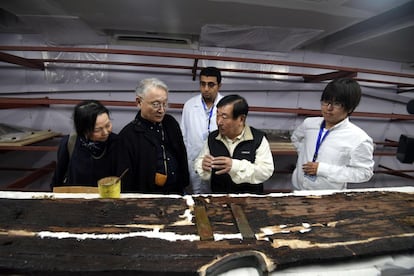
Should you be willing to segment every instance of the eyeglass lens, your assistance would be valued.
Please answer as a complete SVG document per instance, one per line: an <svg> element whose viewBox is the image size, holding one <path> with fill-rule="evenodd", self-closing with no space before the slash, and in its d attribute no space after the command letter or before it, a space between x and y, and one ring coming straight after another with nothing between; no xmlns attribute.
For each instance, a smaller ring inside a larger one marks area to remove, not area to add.
<svg viewBox="0 0 414 276"><path fill-rule="evenodd" d="M324 106L329 106L329 105L335 108L341 108L343 106L342 103L334 101L321 101L321 104Z"/></svg>
<svg viewBox="0 0 414 276"><path fill-rule="evenodd" d="M162 107L165 109L166 109L168 104L166 103L155 102L151 103L151 104L153 108L158 110L159 109Z"/></svg>
<svg viewBox="0 0 414 276"><path fill-rule="evenodd" d="M205 87L203 86L207 86L206 85L210 88L216 87L214 86L218 84L214 82L208 82L200 81L200 86Z"/></svg>

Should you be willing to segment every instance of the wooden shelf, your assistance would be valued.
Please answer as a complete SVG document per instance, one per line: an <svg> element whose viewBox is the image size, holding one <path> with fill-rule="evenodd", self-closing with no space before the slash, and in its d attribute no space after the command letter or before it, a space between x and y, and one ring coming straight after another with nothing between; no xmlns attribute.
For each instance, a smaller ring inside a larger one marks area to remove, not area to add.
<svg viewBox="0 0 414 276"><path fill-rule="evenodd" d="M0 142L0 151L57 151L57 146L48 146L32 145L42 141L48 140L52 138L60 136L62 134L48 130L44 131L35 131L30 135L20 140L14 140Z"/></svg>
<svg viewBox="0 0 414 276"><path fill-rule="evenodd" d="M80 99L63 99L41 98L24 98L4 97L0 97L0 109L22 108L26 108L42 106L59 105L75 105L83 100ZM288 108L266 107L250 106L248 110L253 112L276 113L295 114L305 116L315 116L320 115L320 110L297 108ZM378 118L382 119L403 120L414 121L414 115L381 113L363 112L353 112L352 117ZM136 103L128 101L111 101L101 100L102 104L108 106L129 107L136 108ZM172 109L182 109L184 104L182 103L169 103L168 107Z"/></svg>

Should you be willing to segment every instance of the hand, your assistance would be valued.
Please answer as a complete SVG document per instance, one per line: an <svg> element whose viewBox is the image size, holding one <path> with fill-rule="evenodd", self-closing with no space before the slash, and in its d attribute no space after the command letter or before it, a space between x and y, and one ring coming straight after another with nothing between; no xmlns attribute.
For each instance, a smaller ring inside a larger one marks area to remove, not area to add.
<svg viewBox="0 0 414 276"><path fill-rule="evenodd" d="M212 169L212 162L214 158L213 156L209 155L205 155L202 161L202 168L205 172L206 171L210 172Z"/></svg>
<svg viewBox="0 0 414 276"><path fill-rule="evenodd" d="M305 174L310 175L315 175L317 174L318 164L320 163L316 162L308 162L304 164L303 163L302 167Z"/></svg>
<svg viewBox="0 0 414 276"><path fill-rule="evenodd" d="M216 171L215 174L219 175L222 174L229 173L232 167L232 159L228 157L220 156L218 157L214 157L214 158L212 162L212 169L213 167Z"/></svg>

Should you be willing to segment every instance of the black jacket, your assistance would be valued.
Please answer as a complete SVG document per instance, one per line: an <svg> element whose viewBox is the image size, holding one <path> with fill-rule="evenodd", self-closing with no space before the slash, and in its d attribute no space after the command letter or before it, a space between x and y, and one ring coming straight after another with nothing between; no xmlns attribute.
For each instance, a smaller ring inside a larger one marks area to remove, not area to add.
<svg viewBox="0 0 414 276"><path fill-rule="evenodd" d="M80 138L77 137L71 158L69 159L69 154L67 145L68 143L69 135L62 137L57 154L57 163L56 168L51 185L52 187L59 186L81 185L84 186L97 186L97 181L103 177L112 176L116 176L116 164L115 166L116 156L115 151L118 138L116 133L111 133L107 141L106 151L102 157L97 159L93 157L89 151L84 147L80 146ZM65 183L64 180L67 172L67 178Z"/></svg>
<svg viewBox="0 0 414 276"><path fill-rule="evenodd" d="M166 139L166 148L176 159L177 169L175 173L176 181L167 183L164 187L155 186L155 176L157 164L157 148L159 148L159 142L148 129L140 115L140 110L135 119L124 127L119 134L119 145L117 165L118 169L118 174L121 174L127 167L129 170L121 182L121 192L159 193L166 194L183 194L185 188L189 183L189 176L186 149L183 140L182 132L178 123L171 115L166 114L162 122L163 127Z"/></svg>

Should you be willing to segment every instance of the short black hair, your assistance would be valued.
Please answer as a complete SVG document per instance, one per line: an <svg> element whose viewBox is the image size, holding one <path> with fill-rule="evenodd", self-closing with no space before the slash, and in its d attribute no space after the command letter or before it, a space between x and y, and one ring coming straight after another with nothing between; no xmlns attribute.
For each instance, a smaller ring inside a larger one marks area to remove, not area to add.
<svg viewBox="0 0 414 276"><path fill-rule="evenodd" d="M206 77L212 76L217 78L217 83L220 84L222 79L221 72L218 68L214 67L204 67L200 72L200 79L202 75L203 76L208 76Z"/></svg>
<svg viewBox="0 0 414 276"><path fill-rule="evenodd" d="M109 115L109 111L103 104L96 100L84 100L76 105L74 109L73 116L74 124L76 132L78 136L84 136L88 137L94 130L97 116L105 113Z"/></svg>
<svg viewBox="0 0 414 276"><path fill-rule="evenodd" d="M361 90L360 86L356 80L349 78L340 78L332 81L326 86L321 96L321 101L333 101L341 103L346 111L351 114L359 104L361 97Z"/></svg>
<svg viewBox="0 0 414 276"><path fill-rule="evenodd" d="M217 104L217 108L230 104L233 104L233 111L232 118L237 118L241 115L243 115L247 116L249 108L247 101L242 97L241 96L236 94L231 94L233 95L228 95L221 98L219 102Z"/></svg>

